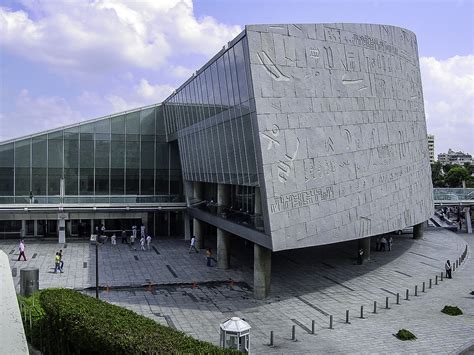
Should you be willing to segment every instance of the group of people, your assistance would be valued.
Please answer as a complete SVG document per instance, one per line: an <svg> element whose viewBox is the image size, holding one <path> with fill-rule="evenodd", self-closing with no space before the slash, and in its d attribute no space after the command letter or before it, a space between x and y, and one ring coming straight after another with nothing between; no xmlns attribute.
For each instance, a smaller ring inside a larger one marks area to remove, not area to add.
<svg viewBox="0 0 474 355"><path fill-rule="evenodd" d="M376 240L376 251L381 251L385 252L388 248L388 251L391 251L393 242L393 240L392 236L388 236L388 238L387 238L384 236L380 237L379 236Z"/></svg>
<svg viewBox="0 0 474 355"><path fill-rule="evenodd" d="M213 257L212 249L211 248L207 248L206 251L206 264L208 267L212 267L212 261L216 262L217 264L217 260ZM199 251L196 246L196 237L193 235L191 238L190 243L190 247L188 253L191 253L193 250L195 253L199 253Z"/></svg>
<svg viewBox="0 0 474 355"><path fill-rule="evenodd" d="M122 230L121 235L121 244L128 244L136 251L135 243L137 236L137 226L133 225L132 228L132 233L128 236L125 230ZM145 227L143 224L140 228L140 234L141 234L139 242L140 247L143 251L151 249L151 244L152 238L150 235L146 235L145 231ZM111 243L113 246L116 245L116 234L114 233L111 237Z"/></svg>

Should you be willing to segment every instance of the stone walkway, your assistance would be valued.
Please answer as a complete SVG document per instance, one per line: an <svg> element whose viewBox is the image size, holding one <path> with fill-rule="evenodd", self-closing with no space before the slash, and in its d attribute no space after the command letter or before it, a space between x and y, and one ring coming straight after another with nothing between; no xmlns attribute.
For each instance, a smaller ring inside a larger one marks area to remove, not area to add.
<svg viewBox="0 0 474 355"><path fill-rule="evenodd" d="M252 248L236 249L231 264L241 266L228 270L206 267L203 253L187 254L187 242L176 240L158 240L151 251L133 251L127 245L101 246L99 256L100 284L112 286L140 286L150 281L159 286L119 290L112 287L101 292L100 298L128 308L201 339L219 344L219 323L234 315L245 318L252 326L251 335L252 353L379 353L383 352L434 353L448 353L474 338L474 297L468 294L473 287L474 263L470 256L451 280L445 280L434 286L435 275L440 275L446 259L456 260L463 252L468 241L474 248L473 237L462 238L458 235L444 230L425 231L424 240L413 241L410 234L394 238L394 247L392 252L372 252L371 261L359 267L353 257L357 246L355 242L275 253L272 259L272 291L269 298L263 301L254 300L252 296ZM27 262L17 262L17 245L2 241L0 248L10 254L11 267L35 266L40 268L40 287L70 287L79 289L92 286L95 281L95 249L85 243L70 243L65 250L65 274L52 274L52 263L58 244L42 242L27 244ZM413 342L401 342L391 335L401 328L411 329L419 338ZM438 312L446 304L457 304L465 313L462 317L450 317ZM275 347L267 346L270 331L274 331ZM297 342L291 340L291 328L296 325ZM329 314L334 316L334 330L329 330ZM350 324L345 324L345 311L350 310ZM358 318L362 304L365 310L365 319ZM400 292L400 305L395 304L395 294ZM374 300L378 305L377 315L372 313ZM315 321L315 335L311 334L311 320ZM389 297L389 309L385 310L385 297ZM433 281L433 289L427 289L430 277ZM413 296L415 284L418 288L418 296ZM410 301L404 300L408 288ZM422 293L422 282L425 282L426 292Z"/></svg>

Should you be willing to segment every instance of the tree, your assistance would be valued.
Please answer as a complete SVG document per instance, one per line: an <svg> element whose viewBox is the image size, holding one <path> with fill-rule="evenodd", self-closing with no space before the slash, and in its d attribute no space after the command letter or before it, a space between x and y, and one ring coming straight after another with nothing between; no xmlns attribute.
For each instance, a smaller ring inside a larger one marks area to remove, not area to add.
<svg viewBox="0 0 474 355"><path fill-rule="evenodd" d="M433 187L445 187L445 183L443 175L443 166L441 162L436 162L432 164L431 165L432 179Z"/></svg>
<svg viewBox="0 0 474 355"><path fill-rule="evenodd" d="M468 171L464 167L458 166L453 166L448 172L445 179L446 184L451 188L462 187L462 180L466 181L469 179L469 175Z"/></svg>

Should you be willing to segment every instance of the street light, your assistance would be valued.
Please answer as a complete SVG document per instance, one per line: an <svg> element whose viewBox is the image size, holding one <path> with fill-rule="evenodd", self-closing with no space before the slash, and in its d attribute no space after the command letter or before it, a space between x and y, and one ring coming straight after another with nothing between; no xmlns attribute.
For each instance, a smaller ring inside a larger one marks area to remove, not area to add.
<svg viewBox="0 0 474 355"><path fill-rule="evenodd" d="M91 234L90 240L91 244L94 244L95 246L95 252L96 272L96 284L95 288L96 292L96 297L98 300L99 296L99 285L98 287L99 281L98 261L98 247L100 243L96 234Z"/></svg>

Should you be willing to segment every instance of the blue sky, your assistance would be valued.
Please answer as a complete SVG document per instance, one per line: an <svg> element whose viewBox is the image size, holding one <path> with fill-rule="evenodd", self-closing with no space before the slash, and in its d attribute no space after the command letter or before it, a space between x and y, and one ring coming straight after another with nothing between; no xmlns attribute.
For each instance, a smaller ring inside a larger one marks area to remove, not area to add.
<svg viewBox="0 0 474 355"><path fill-rule="evenodd" d="M447 0L443 1L355 1L272 1L242 0L238 1L142 0L48 0L0 0L0 141L75 122L161 101L203 64L229 40L242 30L245 24L270 23L363 22L389 24L407 28L417 35L424 92L428 131L435 134L436 153L444 152L449 148L474 153L474 24L474 1Z"/></svg>

